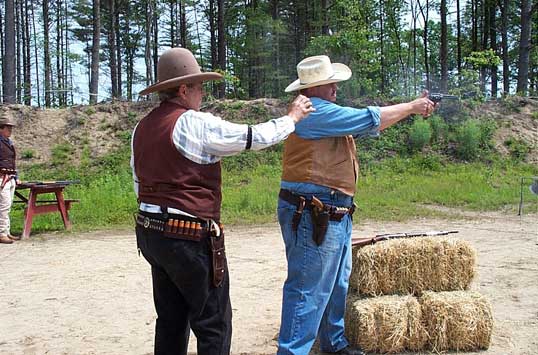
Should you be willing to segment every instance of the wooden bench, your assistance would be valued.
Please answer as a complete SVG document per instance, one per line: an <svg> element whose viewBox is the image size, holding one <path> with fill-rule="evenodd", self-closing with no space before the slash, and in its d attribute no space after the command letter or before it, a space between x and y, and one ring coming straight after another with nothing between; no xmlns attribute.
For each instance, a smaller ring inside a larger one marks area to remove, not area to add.
<svg viewBox="0 0 538 355"><path fill-rule="evenodd" d="M77 182L65 181L60 182L30 182L18 184L14 194L21 200L13 202L26 204L24 215L24 225L22 235L23 239L29 238L31 230L34 215L55 212L60 212L64 226L67 230L71 228L68 212L73 203L80 202L76 199L64 199L63 192L66 186ZM38 200L37 197L42 194L54 194L55 199L51 200ZM28 199L17 190L29 189Z"/></svg>

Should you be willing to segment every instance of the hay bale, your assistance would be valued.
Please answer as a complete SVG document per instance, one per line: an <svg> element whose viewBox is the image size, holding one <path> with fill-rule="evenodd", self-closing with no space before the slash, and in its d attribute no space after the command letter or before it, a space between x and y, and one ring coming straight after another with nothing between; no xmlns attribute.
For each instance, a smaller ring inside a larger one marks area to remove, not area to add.
<svg viewBox="0 0 538 355"><path fill-rule="evenodd" d="M425 291L443 291L464 290L468 288L475 274L475 252L468 242L459 239L447 237L416 237L418 238L395 239L360 248L355 247L353 251L353 267L350 279L350 287L363 295L371 296L397 294L412 294L419 295Z"/></svg>
<svg viewBox="0 0 538 355"><path fill-rule="evenodd" d="M493 325L493 321L491 305L485 297L476 292L470 291L457 291L453 292L425 292L419 299L422 308L423 322L428 334L428 347L436 352L449 350L464 351L487 349L490 343Z"/></svg>
<svg viewBox="0 0 538 355"><path fill-rule="evenodd" d="M364 298L350 297L347 307L345 325L346 323L346 335L351 344L362 347L365 351L386 353L393 352L400 352L406 349L413 350L423 349L427 336L421 321L422 315L420 305L414 296L382 296L373 298Z"/></svg>

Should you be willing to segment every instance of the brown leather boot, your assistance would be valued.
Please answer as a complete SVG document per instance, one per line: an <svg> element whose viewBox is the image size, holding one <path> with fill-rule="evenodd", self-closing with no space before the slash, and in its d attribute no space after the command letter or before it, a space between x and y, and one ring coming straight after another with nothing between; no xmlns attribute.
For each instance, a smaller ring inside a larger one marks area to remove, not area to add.
<svg viewBox="0 0 538 355"><path fill-rule="evenodd" d="M11 240L16 241L17 241L21 240L21 236L16 236L9 234L8 236Z"/></svg>
<svg viewBox="0 0 538 355"><path fill-rule="evenodd" d="M8 244L12 244L13 242L14 241L7 236L5 235L0 235L0 243Z"/></svg>

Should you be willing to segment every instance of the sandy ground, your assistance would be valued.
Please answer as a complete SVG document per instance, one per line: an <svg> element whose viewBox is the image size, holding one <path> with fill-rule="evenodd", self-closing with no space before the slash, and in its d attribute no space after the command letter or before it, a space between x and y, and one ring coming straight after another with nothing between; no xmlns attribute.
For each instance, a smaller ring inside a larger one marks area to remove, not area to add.
<svg viewBox="0 0 538 355"><path fill-rule="evenodd" d="M143 258L137 256L134 233L113 231L73 235L37 235L28 240L10 245L0 245L0 300L0 354L146 354L152 352L155 316L153 307L149 267ZM354 228L356 236L380 232L456 229L460 231L459 237L470 241L478 251L478 276L472 287L488 296L493 305L495 321L492 343L490 349L479 354L538 354L538 215L520 217L506 214L469 214L467 218L456 220L417 220L412 222L379 224L361 223ZM257 227L228 227L227 232L227 247L231 276L231 294L234 313L233 354L275 354L280 314L281 290L286 268L283 245L277 224ZM195 340L192 336L190 349L195 352Z"/></svg>

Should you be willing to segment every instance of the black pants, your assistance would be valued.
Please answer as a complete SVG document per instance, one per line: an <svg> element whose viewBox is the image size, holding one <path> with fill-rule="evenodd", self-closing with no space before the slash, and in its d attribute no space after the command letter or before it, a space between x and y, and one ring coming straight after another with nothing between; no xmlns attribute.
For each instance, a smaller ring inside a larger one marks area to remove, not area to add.
<svg viewBox="0 0 538 355"><path fill-rule="evenodd" d="M197 351L199 355L226 355L230 353L231 334L232 330L231 317L232 312L229 295L229 280L227 266L225 279L221 287L216 288L212 285L211 254L208 240L204 239L198 242L180 240L163 237L162 233L150 230L137 226L136 231L138 246L146 259L151 265L152 273L154 302L157 314L155 337L155 355L174 354L186 355L191 328L197 339Z"/></svg>

